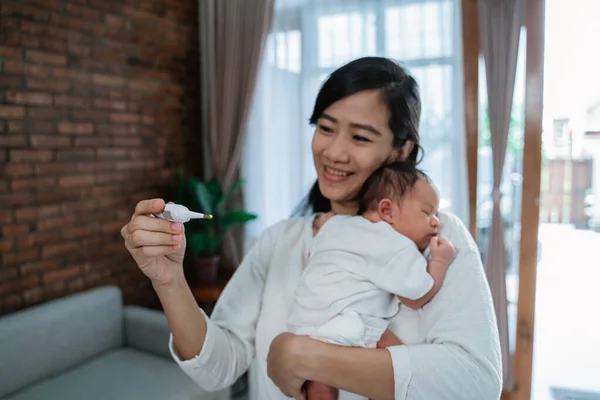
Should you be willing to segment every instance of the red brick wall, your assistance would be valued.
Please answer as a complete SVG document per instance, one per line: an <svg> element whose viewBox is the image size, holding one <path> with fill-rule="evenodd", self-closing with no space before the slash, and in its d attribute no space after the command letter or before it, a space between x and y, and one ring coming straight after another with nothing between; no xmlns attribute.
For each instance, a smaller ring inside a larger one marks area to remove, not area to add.
<svg viewBox="0 0 600 400"><path fill-rule="evenodd" d="M60 0L14 1L0 0L0 255L0 315L71 293L108 283L121 285L128 303L146 304L155 303L155 296L125 250L119 231L140 199L160 195L175 168L182 164L199 167L202 162L185 157L197 142L199 102L197 0L132 0L119 2L103 0Z"/></svg>

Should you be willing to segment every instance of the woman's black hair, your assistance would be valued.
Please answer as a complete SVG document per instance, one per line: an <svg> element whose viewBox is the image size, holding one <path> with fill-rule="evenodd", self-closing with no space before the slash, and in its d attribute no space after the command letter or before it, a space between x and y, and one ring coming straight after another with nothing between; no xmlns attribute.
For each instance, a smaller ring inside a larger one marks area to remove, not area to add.
<svg viewBox="0 0 600 400"><path fill-rule="evenodd" d="M414 147L406 161L416 164L420 161L419 156L422 151L419 138L419 126L421 110L421 103L417 84L415 80L406 69L389 59L381 57L364 57L352 61L333 72L324 83L318 94L310 121L310 125L316 125L318 120L326 109L334 103L350 95L366 90L380 89L382 96L382 100L388 108L389 120L389 127L393 134L393 145L395 149L401 147L408 141L414 142ZM321 192L316 181L308 195L296 210L295 214L306 215L314 213L327 212L331 210L331 202Z"/></svg>

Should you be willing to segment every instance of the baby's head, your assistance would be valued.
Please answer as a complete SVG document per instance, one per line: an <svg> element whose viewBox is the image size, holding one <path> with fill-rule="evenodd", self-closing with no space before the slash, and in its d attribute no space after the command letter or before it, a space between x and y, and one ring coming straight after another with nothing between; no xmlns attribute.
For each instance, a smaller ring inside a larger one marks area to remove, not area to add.
<svg viewBox="0 0 600 400"><path fill-rule="evenodd" d="M386 221L398 232L412 240L422 252L429 244L431 239L438 234L440 226L438 217L439 197L437 191L426 174L418 169L412 164L404 162L398 162L383 166L374 172L366 181L358 194L359 214L373 222Z"/></svg>

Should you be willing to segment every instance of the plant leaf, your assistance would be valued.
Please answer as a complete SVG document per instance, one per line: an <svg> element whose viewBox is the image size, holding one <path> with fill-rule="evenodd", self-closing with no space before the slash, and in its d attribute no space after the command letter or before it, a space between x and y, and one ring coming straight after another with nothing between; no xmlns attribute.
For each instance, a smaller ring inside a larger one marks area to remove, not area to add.
<svg viewBox="0 0 600 400"><path fill-rule="evenodd" d="M197 257L201 255L207 256L211 256L215 255L217 250L220 243L220 239L210 234L209 231L204 231L202 232L196 232L187 234L186 237L187 246L189 249L193 257Z"/></svg>
<svg viewBox="0 0 600 400"><path fill-rule="evenodd" d="M207 232L195 232L186 234L186 238L187 246L193 257L197 257L201 253L208 250Z"/></svg>
<svg viewBox="0 0 600 400"><path fill-rule="evenodd" d="M204 183L207 190L210 194L212 199L212 203L211 204L213 208L213 212L217 212L218 210L215 206L222 197L223 193L222 194L222 189L220 183L214 178Z"/></svg>
<svg viewBox="0 0 600 400"><path fill-rule="evenodd" d="M231 197L235 193L240 190L244 182L244 178L240 178L235 182L234 182L227 192L220 198L216 205L215 209L216 211L220 211L224 205Z"/></svg>
<svg viewBox="0 0 600 400"><path fill-rule="evenodd" d="M207 184L194 178L188 178L188 185L190 186L191 190L202 209L200 212L211 214L214 212L214 198L211 194L207 186Z"/></svg>
<svg viewBox="0 0 600 400"><path fill-rule="evenodd" d="M243 224L258 217L254 214L253 214L240 210L233 210L228 212L220 218L220 223L221 227L220 231L222 235L225 235L230 228L237 224Z"/></svg>

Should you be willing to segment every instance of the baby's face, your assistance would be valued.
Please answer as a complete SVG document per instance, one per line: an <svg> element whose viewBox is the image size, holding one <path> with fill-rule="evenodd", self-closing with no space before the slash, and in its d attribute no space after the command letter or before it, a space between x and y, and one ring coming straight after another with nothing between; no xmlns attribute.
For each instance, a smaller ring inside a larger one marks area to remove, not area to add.
<svg viewBox="0 0 600 400"><path fill-rule="evenodd" d="M418 247L422 251L428 247L431 239L439 234L440 225L438 216L439 196L435 188L423 179L419 179L416 183L411 192L406 195L400 204L394 203L396 208L391 223L392 227L397 231L412 240Z"/></svg>

